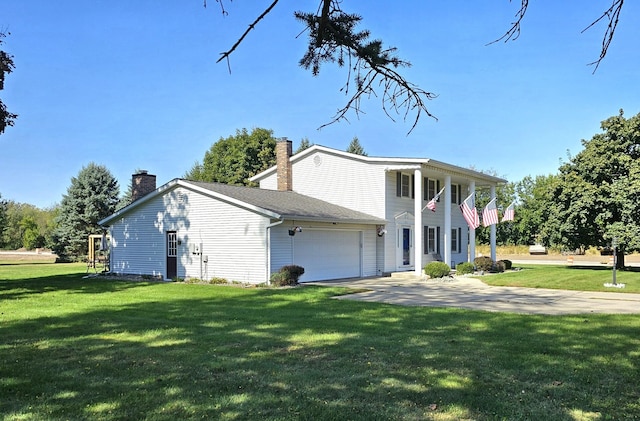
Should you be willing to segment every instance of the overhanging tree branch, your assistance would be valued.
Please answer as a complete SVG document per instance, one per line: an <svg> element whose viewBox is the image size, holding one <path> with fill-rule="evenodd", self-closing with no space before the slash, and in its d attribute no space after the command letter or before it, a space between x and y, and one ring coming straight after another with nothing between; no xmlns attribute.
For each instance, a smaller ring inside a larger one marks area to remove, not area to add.
<svg viewBox="0 0 640 421"><path fill-rule="evenodd" d="M511 28L503 35L499 38L485 45L490 45L502 41L507 42L511 40L515 41L520 36L521 30L521 23L525 15L528 8L528 0L521 0L521 6L515 16L516 20L512 24Z"/></svg>
<svg viewBox="0 0 640 421"><path fill-rule="evenodd" d="M619 17L625 0L612 0L612 4L611 7L604 11L602 15L580 32L582 33L594 26L603 19L608 18L608 24L603 36L601 52L599 58L593 62L589 63L589 65L594 65L594 74L595 72L606 55L611 42L613 38L619 21Z"/></svg>
<svg viewBox="0 0 640 421"><path fill-rule="evenodd" d="M380 40L369 41L369 31L356 31L355 27L361 20L361 16L344 13L341 8L341 0L321 0L316 13L295 12L295 17L305 25L309 35L308 49L299 64L304 68L310 70L314 76L319 74L321 65L325 63L336 63L340 68L348 63L347 80L342 90L347 95L353 93L345 106L340 109L329 123L323 124L321 128L341 120L347 120L346 116L349 111L354 111L357 116L361 111L361 101L363 97L378 96L377 88L380 92L383 110L392 120L391 111L403 115L405 121L410 113L415 113L415 118L409 133L415 128L420 118L424 114L435 119L426 107L426 101L435 98L435 94L427 92L405 79L396 69L400 67L407 67L411 64L392 55L396 50L392 48L383 49ZM229 50L221 54L218 62L229 57L255 27L277 4L279 0L275 0L249 26ZM216 0L224 8L222 0Z"/></svg>
<svg viewBox="0 0 640 421"><path fill-rule="evenodd" d="M598 59L588 64L595 66L594 71L595 72L606 55L609 47L613 38L619 21L619 17L625 0L612 0L612 5L602 13L602 15L595 20L580 32L583 33L594 26L602 20L607 19L608 23L607 28L603 36L601 51ZM521 0L521 6L515 16L517 18L507 32L499 38L485 45L489 45L502 41L506 42L510 41L514 41L520 36L521 30L521 23L524 18L529 5L529 0Z"/></svg>
<svg viewBox="0 0 640 421"><path fill-rule="evenodd" d="M221 53L221 57L215 62L219 62L226 58L228 63L229 57L242 42L249 32L253 30L258 22L264 18L275 6L280 0L274 0L268 8L264 10L262 14L255 19L253 23L252 22L241 36L228 51ZM224 8L222 0L215 0L220 3L224 12ZM205 5L206 8L206 2Z"/></svg>

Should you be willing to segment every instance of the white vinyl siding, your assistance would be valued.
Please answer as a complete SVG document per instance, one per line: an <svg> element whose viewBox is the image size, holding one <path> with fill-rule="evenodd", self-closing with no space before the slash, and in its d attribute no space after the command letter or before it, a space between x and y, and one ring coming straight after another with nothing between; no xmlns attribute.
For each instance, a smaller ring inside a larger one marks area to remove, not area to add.
<svg viewBox="0 0 640 421"><path fill-rule="evenodd" d="M384 218L385 168L385 164L374 164L361 161L357 159L333 154L322 151L318 151L301 159L292 161L293 188L296 192L378 217ZM272 185L271 177L267 177L269 181L261 181L260 187Z"/></svg>
<svg viewBox="0 0 640 421"><path fill-rule="evenodd" d="M266 227L270 220L263 216L227 203L178 187L144 204L115 223L111 228L113 256L110 269L115 273L145 274L166 278L166 231L177 231L178 277L206 278L219 277L232 281L254 282L265 282L267 257L266 252ZM190 246L202 244L202 258L207 255L207 263L203 262L201 271L200 255L191 253Z"/></svg>

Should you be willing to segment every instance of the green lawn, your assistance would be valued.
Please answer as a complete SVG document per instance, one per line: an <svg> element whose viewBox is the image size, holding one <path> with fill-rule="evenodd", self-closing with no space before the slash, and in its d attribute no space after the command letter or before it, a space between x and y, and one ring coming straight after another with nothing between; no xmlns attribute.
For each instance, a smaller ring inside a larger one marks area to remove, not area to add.
<svg viewBox="0 0 640 421"><path fill-rule="evenodd" d="M640 293L640 268L634 267L624 270L616 270L616 282L625 284L625 288L610 288L604 287L604 283L612 283L612 268L605 266L529 265L515 265L523 270L517 271L508 271L500 274L490 275L480 277L486 284L497 286L512 286L590 291Z"/></svg>
<svg viewBox="0 0 640 421"><path fill-rule="evenodd" d="M441 420L603 420L640 419L640 316L591 315L587 316L532 316L448 309L405 307L330 299L338 288L306 287L284 289L250 288L190 284L121 282L97 278L83 279L84 265L0 265L0 418L10 420L124 420L243 419L372 420L426 419Z"/></svg>

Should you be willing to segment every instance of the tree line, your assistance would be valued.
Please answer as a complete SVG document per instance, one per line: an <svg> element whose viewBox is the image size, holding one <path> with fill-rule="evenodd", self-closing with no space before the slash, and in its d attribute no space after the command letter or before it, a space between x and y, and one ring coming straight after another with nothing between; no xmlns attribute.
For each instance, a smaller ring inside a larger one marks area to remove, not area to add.
<svg viewBox="0 0 640 421"><path fill-rule="evenodd" d="M509 223L497 224L497 245L527 245L536 243L573 252L580 252L590 247L609 248L615 243L622 253L640 251L640 114L626 119L622 110L601 123L602 132L582 142L584 149L561 164L556 174L531 176L499 186L496 190L498 204L515 203L515 220ZM130 203L131 184L121 197L118 183L105 166L90 163L74 177L60 204L44 210L28 205L0 199L0 248L26 248L49 247L65 259L86 255L87 235L101 232L97 222ZM183 176L187 180L251 185L249 178L275 164L275 139L270 129L237 130L235 134L214 142L201 162L197 162ZM345 150L362 155L368 154L355 136ZM479 210L490 200L488 191L478 190L476 204ZM477 243L489 243L489 228L476 229ZM306 138L298 142L297 154L313 144Z"/></svg>

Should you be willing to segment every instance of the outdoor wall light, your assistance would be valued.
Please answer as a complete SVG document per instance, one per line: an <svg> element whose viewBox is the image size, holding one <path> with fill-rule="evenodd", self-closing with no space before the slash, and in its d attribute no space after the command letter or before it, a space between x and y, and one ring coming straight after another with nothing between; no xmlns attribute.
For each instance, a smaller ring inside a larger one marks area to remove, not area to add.
<svg viewBox="0 0 640 421"><path fill-rule="evenodd" d="M288 230L289 236L293 236L297 233L295 232L302 232L302 228L299 226L297 226L293 228Z"/></svg>
<svg viewBox="0 0 640 421"><path fill-rule="evenodd" d="M377 229L377 235L380 237L384 236L387 232L387 230L383 228L385 227L383 226L378 226Z"/></svg>

